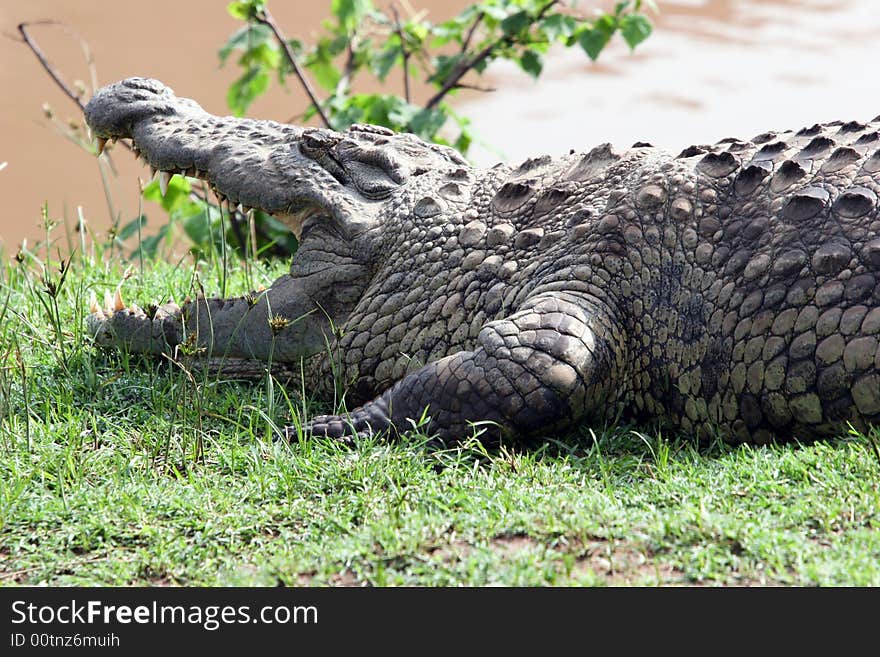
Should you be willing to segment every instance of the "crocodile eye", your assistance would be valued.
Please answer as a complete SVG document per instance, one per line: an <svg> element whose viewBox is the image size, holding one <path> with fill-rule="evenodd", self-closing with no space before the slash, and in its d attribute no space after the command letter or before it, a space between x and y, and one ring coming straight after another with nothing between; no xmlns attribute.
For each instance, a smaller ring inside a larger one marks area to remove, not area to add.
<svg viewBox="0 0 880 657"><path fill-rule="evenodd" d="M390 177L387 170L371 164L356 161L347 163L347 168L352 181L361 193L368 198L377 200L386 198L399 187L400 183Z"/></svg>
<svg viewBox="0 0 880 657"><path fill-rule="evenodd" d="M301 144L306 154L324 152L333 147L339 140L338 136L333 135L321 129L313 128L305 131L302 136Z"/></svg>

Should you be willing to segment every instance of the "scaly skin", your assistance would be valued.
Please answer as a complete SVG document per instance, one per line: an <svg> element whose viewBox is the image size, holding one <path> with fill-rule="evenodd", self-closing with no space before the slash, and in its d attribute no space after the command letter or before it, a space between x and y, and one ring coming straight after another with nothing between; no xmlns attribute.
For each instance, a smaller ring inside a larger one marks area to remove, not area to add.
<svg viewBox="0 0 880 657"><path fill-rule="evenodd" d="M230 201L274 212L302 237L290 271L261 296L234 300L211 299L161 310L152 320L139 311L97 312L88 321L98 343L149 353L169 353L187 339L227 372L249 370L271 353L274 362L295 366L305 358L306 388L328 394L338 380L358 407L347 417L315 417L307 429L339 438L385 429L403 431L428 408L431 432L452 440L472 434L471 422L490 421L490 434L531 436L613 417L661 423L692 435L753 442L814 438L880 422L880 124L835 123L688 148L676 157L644 145L618 155L605 144L585 154L530 159L517 167L472 168L451 150L371 126L354 126L344 133L211 116L154 80L130 79L100 90L86 108L87 121L98 138L130 138L151 166L201 176ZM295 321L270 327L271 316Z"/></svg>

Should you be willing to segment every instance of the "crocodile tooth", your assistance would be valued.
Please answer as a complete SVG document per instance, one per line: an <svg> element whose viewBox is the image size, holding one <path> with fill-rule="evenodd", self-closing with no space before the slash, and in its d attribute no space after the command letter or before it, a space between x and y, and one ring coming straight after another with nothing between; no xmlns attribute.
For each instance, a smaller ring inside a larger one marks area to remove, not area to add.
<svg viewBox="0 0 880 657"><path fill-rule="evenodd" d="M94 290L90 291L89 304L89 308L91 313L98 314L102 311L97 301L97 298Z"/></svg>
<svg viewBox="0 0 880 657"><path fill-rule="evenodd" d="M172 176L172 174L166 171L159 171L159 178L160 190L163 197L166 195L168 187L169 182Z"/></svg>
<svg viewBox="0 0 880 657"><path fill-rule="evenodd" d="M97 140L97 154L100 155L102 154L107 143L109 139L98 137Z"/></svg>
<svg viewBox="0 0 880 657"><path fill-rule="evenodd" d="M120 311L125 309L125 304L122 297L120 288L116 288L113 304L113 311Z"/></svg>
<svg viewBox="0 0 880 657"><path fill-rule="evenodd" d="M246 211L241 203L238 203L237 207L236 205L236 210L240 213L245 213Z"/></svg>

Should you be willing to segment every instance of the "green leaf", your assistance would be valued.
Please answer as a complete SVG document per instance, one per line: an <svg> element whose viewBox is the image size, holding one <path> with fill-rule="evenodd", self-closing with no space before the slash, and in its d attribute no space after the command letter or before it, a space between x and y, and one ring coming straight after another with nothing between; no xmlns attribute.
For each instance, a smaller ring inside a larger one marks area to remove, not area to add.
<svg viewBox="0 0 880 657"><path fill-rule="evenodd" d="M294 38L290 38L286 40L288 44L295 55L300 55L302 52L304 47L302 42L298 39Z"/></svg>
<svg viewBox="0 0 880 657"><path fill-rule="evenodd" d="M248 20L249 16L248 15L249 8L251 3L247 2L235 1L237 2L232 2L227 5L227 13L234 18L242 20Z"/></svg>
<svg viewBox="0 0 880 657"><path fill-rule="evenodd" d="M358 96L347 96L333 95L328 100L325 107L332 129L339 131L344 131L354 123L362 123L366 122L364 118L364 110L351 101ZM317 113L311 105L304 111L303 120L307 121Z"/></svg>
<svg viewBox="0 0 880 657"><path fill-rule="evenodd" d="M452 19L439 24L433 27L431 31L434 38L431 45L433 47L439 47L451 41L455 41L459 43L463 42L463 37L465 30L466 22L460 15Z"/></svg>
<svg viewBox="0 0 880 657"><path fill-rule="evenodd" d="M147 224L147 216L142 214L127 223L118 231L117 236L118 239L123 241L134 235Z"/></svg>
<svg viewBox="0 0 880 657"><path fill-rule="evenodd" d="M249 105L268 88L269 80L269 75L266 70L260 67L250 68L250 69L230 86L227 95L227 104L234 115L240 117L244 115Z"/></svg>
<svg viewBox="0 0 880 657"><path fill-rule="evenodd" d="M475 65L474 64L473 70L481 74L485 71L494 58L491 56L485 58Z"/></svg>
<svg viewBox="0 0 880 657"><path fill-rule="evenodd" d="M435 58L434 63L435 72L429 79L429 81L441 87L451 73L460 63L464 55L460 53L452 56L446 55L440 55Z"/></svg>
<svg viewBox="0 0 880 657"><path fill-rule="evenodd" d="M346 50L350 40L349 36L342 34L330 40L321 40L319 47L331 56L335 56Z"/></svg>
<svg viewBox="0 0 880 657"><path fill-rule="evenodd" d="M507 10L492 3L486 3L481 7L485 16L499 21L504 20L508 15Z"/></svg>
<svg viewBox="0 0 880 657"><path fill-rule="evenodd" d="M416 23L412 22L407 22L402 27L403 34L407 35L409 41L420 43L426 39L430 32L429 25L421 22Z"/></svg>
<svg viewBox="0 0 880 657"><path fill-rule="evenodd" d="M591 60L595 61L602 50L608 42L610 38L607 34L601 31L593 29L589 29L582 32L579 39L580 44Z"/></svg>
<svg viewBox="0 0 880 657"><path fill-rule="evenodd" d="M412 114L407 123L407 128L412 132L421 138L427 140L433 140L436 134L443 126L447 119L447 115L442 109L436 108L430 109L421 109Z"/></svg>
<svg viewBox="0 0 880 657"><path fill-rule="evenodd" d="M538 26L544 33L549 41L554 41L560 38L572 36L576 27L577 21L573 17L560 14L552 14L542 19Z"/></svg>
<svg viewBox="0 0 880 657"><path fill-rule="evenodd" d="M628 45L632 49L649 37L652 31L652 25L645 16L630 14L623 17L620 22L620 26L621 34Z"/></svg>
<svg viewBox="0 0 880 657"><path fill-rule="evenodd" d="M135 259L142 256L146 260L154 260L157 254L159 245L169 236L171 229L171 224L167 223L160 226L156 234L149 236L143 238L137 248L132 251L130 258Z"/></svg>
<svg viewBox="0 0 880 657"><path fill-rule="evenodd" d="M468 131L463 130L453 144L454 148L464 155L466 155L473 140L472 134Z"/></svg>
<svg viewBox="0 0 880 657"><path fill-rule="evenodd" d="M228 42L217 52L222 66L234 49L246 52L264 43L273 43L273 36L271 30L267 26L260 24L250 24L242 27L232 34Z"/></svg>
<svg viewBox="0 0 880 657"><path fill-rule="evenodd" d="M373 57L372 62L372 69L374 74L378 77L380 81L384 81L393 66L398 62L402 55L402 51L398 40L395 42L389 41L385 48Z"/></svg>
<svg viewBox="0 0 880 657"><path fill-rule="evenodd" d="M580 34L579 43L591 60L595 61L600 53L610 40L617 28L617 21L611 16L606 14L601 17L594 23L592 27L585 30Z"/></svg>
<svg viewBox="0 0 880 657"><path fill-rule="evenodd" d="M625 0L617 3L615 6L614 12L616 16L621 16L626 9L631 5L631 0Z"/></svg>
<svg viewBox="0 0 880 657"><path fill-rule="evenodd" d="M217 242L222 233L222 229L220 219L216 210L209 206L203 206L200 211L186 218L182 223L183 230L193 243L201 250L205 252L210 252L212 243L217 243L216 246L221 246Z"/></svg>
<svg viewBox="0 0 880 657"><path fill-rule="evenodd" d="M373 11L373 6L371 0L332 0L331 5L331 10L333 14L338 20L343 29L347 32L354 32L368 12Z"/></svg>
<svg viewBox="0 0 880 657"><path fill-rule="evenodd" d="M270 241L268 244L259 243L259 251L265 250L275 244L279 245L292 255L295 253L298 247L298 241L295 236L287 226L270 215L257 211L254 216L256 224L260 228L260 232L268 237Z"/></svg>
<svg viewBox="0 0 880 657"><path fill-rule="evenodd" d="M535 78L540 76L543 66L542 57L533 50L526 50L519 60L520 67L526 72Z"/></svg>
<svg viewBox="0 0 880 657"><path fill-rule="evenodd" d="M331 92L335 89L341 78L341 73L330 61L324 60L317 60L307 66L314 76L317 83L324 89Z"/></svg>
<svg viewBox="0 0 880 657"><path fill-rule="evenodd" d="M521 11L507 17L501 21L501 28L505 35L511 37L519 35L527 29L531 23L531 18L527 11Z"/></svg>
<svg viewBox="0 0 880 657"><path fill-rule="evenodd" d="M271 69L275 69L279 68L281 61L281 54L275 43L259 43L259 45L246 51L242 56L239 62L242 67L249 68L259 66Z"/></svg>

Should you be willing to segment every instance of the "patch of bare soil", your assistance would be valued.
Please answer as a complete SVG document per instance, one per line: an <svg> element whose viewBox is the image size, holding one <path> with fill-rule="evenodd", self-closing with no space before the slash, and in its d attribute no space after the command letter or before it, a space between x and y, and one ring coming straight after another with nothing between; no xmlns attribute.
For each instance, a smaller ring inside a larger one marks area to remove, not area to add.
<svg viewBox="0 0 880 657"><path fill-rule="evenodd" d="M0 551L0 586L12 584L23 584L27 579L29 574L34 568L14 568L10 562L12 556L10 551L3 547Z"/></svg>
<svg viewBox="0 0 880 657"><path fill-rule="evenodd" d="M578 555L570 575L575 579L591 573L606 580L607 584L615 586L655 584L660 585L687 585L691 584L684 572L670 564L659 561L656 557L632 544L623 541L607 540L593 540L587 545L580 544L574 551Z"/></svg>
<svg viewBox="0 0 880 657"><path fill-rule="evenodd" d="M362 587L368 585L361 581L351 569L346 569L330 576L325 586L342 587ZM316 574L314 570L298 574L296 584L297 586L306 587L318 585L314 581Z"/></svg>
<svg viewBox="0 0 880 657"><path fill-rule="evenodd" d="M558 569L567 574L562 583L574 583L591 574L614 586L639 585L683 585L691 584L683 572L671 565L660 561L654 556L632 544L620 541L595 538L586 543L579 539L557 539L547 542L525 534L501 534L490 539L490 548L506 559L514 559L527 551L546 550L558 555ZM431 551L432 556L448 564L465 558L474 551L474 546L462 540L456 540ZM573 555L574 565L566 564L565 555Z"/></svg>

